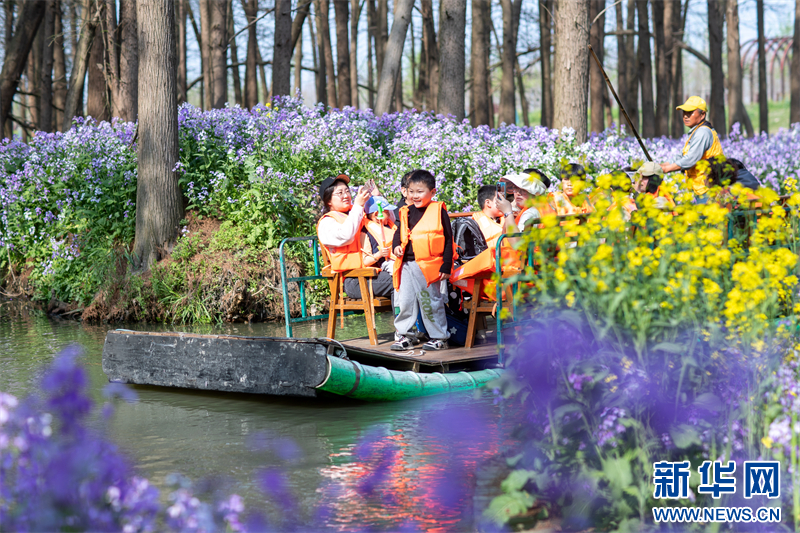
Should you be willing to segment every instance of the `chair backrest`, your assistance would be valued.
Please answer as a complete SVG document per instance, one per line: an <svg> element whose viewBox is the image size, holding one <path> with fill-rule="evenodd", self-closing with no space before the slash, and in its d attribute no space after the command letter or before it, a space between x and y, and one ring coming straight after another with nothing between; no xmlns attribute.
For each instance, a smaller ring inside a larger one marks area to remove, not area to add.
<svg viewBox="0 0 800 533"><path fill-rule="evenodd" d="M331 262L329 253L326 247L321 243L320 242L319 248L321 252L322 257L324 266L329 266Z"/></svg>

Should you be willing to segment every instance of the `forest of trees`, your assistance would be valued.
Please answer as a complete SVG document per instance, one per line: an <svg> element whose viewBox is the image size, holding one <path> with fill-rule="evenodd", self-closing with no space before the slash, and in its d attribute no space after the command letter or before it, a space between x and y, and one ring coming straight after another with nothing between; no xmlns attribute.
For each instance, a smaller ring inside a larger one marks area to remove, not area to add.
<svg viewBox="0 0 800 533"><path fill-rule="evenodd" d="M378 113L414 108L468 118L473 125L529 124L535 107L541 124L552 127L573 127L579 140L616 122L614 104L597 65L590 60L589 43L604 61L621 100L643 137L683 135L684 128L673 108L686 98L684 71L688 54L706 67L711 121L721 133L738 121L745 132L767 131L767 98L791 94L790 122L800 122L800 0L794 2L793 36L769 40L764 28L764 0L755 3L759 39L741 43L738 0L640 0L500 0L498 5L489 0L439 0L332 0L173 0L178 102L190 101L208 110L234 104L249 107L278 95L292 95L312 78L316 100L332 107L372 108ZM138 115L139 59L137 0L4 0L4 59L0 81L0 126L6 138L16 133L26 139L34 130L52 131L68 129L75 115L136 120ZM744 106L746 96L759 102L759 124L752 124ZM703 10L706 27L687 27L689 8ZM707 52L695 49L688 38L691 33L707 36Z"/></svg>

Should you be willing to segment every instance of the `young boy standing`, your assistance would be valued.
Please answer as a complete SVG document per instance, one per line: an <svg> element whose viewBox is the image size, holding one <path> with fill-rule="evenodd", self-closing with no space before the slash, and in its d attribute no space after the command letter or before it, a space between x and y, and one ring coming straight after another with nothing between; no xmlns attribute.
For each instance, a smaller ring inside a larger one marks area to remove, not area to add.
<svg viewBox="0 0 800 533"><path fill-rule="evenodd" d="M402 351L409 350L415 343L415 338L410 332L420 314L430 339L422 348L428 350L442 350L449 348L444 296L446 291L442 286L450 276L453 263L453 236L448 214L444 202L435 202L431 199L436 192L434 176L425 170L416 170L408 177L407 198L408 205L399 209L399 227L393 238L393 251L397 259L394 270L395 303L399 308L399 313L395 318L396 342L391 346L391 350Z"/></svg>

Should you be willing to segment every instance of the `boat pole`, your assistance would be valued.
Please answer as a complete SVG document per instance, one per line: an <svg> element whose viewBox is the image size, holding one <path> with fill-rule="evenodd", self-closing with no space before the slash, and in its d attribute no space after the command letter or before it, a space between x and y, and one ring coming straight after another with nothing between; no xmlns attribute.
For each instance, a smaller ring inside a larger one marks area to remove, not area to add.
<svg viewBox="0 0 800 533"><path fill-rule="evenodd" d="M621 102L610 80L599 59L591 45L589 45L589 49L605 79L606 84L610 89L618 105L621 112L624 116L628 124L636 138L648 161L652 162L653 160L646 148L636 128L633 124L627 112Z"/></svg>

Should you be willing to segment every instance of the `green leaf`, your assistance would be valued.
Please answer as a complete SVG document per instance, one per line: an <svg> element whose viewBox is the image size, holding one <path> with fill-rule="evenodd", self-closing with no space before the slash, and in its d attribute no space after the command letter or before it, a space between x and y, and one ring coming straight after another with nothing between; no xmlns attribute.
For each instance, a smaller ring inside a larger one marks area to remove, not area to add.
<svg viewBox="0 0 800 533"><path fill-rule="evenodd" d="M677 425L672 427L669 432L673 442L677 448L682 449L688 448L693 445L698 445L701 443L699 437L698 431L693 427L686 424Z"/></svg>
<svg viewBox="0 0 800 533"><path fill-rule="evenodd" d="M710 411L720 412L724 409L724 405L722 401L715 395L711 393L705 393L700 395L696 398L694 404L698 407Z"/></svg>
<svg viewBox="0 0 800 533"><path fill-rule="evenodd" d="M505 480L501 483L501 487L504 492L509 493L521 490L525 485L535 474L535 472L522 469L512 471Z"/></svg>
<svg viewBox="0 0 800 533"><path fill-rule="evenodd" d="M535 500L529 493L516 491L510 494L504 494L494 498L487 509L484 511L484 515L493 521L498 524L504 524L512 517L525 513L533 504Z"/></svg>
<svg viewBox="0 0 800 533"><path fill-rule="evenodd" d="M668 342L663 342L656 345L652 348L652 351L664 351L669 353L680 354L685 353L686 349L684 345Z"/></svg>

